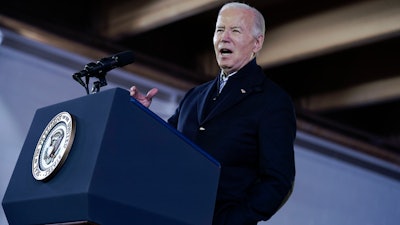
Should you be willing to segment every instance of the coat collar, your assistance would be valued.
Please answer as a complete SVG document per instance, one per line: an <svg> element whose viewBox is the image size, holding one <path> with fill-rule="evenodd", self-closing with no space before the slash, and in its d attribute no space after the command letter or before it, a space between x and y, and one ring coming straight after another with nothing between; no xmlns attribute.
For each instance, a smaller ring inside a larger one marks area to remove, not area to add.
<svg viewBox="0 0 400 225"><path fill-rule="evenodd" d="M259 92L262 91L262 84L265 80L266 76L263 72L261 67L256 64L256 59L254 59L251 61L241 69L234 75L230 77L219 97L220 98L218 102L208 114L205 118L202 114L204 112L204 108L209 95L213 92L213 88L216 88L219 77L217 76L213 81L208 84L203 93L198 104L198 117L199 123L203 123L209 120L222 113L234 105L243 100L248 96L255 92Z"/></svg>

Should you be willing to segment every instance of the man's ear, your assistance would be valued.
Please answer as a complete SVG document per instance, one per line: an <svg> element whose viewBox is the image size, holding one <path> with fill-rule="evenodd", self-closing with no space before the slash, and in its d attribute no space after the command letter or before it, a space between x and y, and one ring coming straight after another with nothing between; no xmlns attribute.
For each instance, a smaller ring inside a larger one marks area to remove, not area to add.
<svg viewBox="0 0 400 225"><path fill-rule="evenodd" d="M255 45L253 51L255 52L253 53L258 53L261 49L263 45L264 39L264 35L259 35L256 39Z"/></svg>

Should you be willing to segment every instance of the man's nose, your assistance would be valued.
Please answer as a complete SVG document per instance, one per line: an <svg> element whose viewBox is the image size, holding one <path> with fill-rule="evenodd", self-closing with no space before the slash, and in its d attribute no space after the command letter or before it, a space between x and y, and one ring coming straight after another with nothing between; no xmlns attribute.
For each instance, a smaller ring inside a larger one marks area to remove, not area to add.
<svg viewBox="0 0 400 225"><path fill-rule="evenodd" d="M228 31L224 31L221 35L221 40L224 42L229 42L230 40L230 32Z"/></svg>

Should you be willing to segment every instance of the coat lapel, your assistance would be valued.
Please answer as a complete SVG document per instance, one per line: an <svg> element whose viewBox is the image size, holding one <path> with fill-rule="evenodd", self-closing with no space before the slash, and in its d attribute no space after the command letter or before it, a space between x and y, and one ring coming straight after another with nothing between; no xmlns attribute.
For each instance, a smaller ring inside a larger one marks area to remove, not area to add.
<svg viewBox="0 0 400 225"><path fill-rule="evenodd" d="M253 93L262 91L262 84L265 78L265 76L261 69L256 65L255 60L251 62L240 71L229 79L220 96L218 102L210 111L207 115L203 116L205 105L212 88L216 87L215 82L216 84L218 78L213 81L205 90L205 93L203 93L198 104L198 120L200 124L201 124L210 120L216 116L224 112L236 104L237 104Z"/></svg>

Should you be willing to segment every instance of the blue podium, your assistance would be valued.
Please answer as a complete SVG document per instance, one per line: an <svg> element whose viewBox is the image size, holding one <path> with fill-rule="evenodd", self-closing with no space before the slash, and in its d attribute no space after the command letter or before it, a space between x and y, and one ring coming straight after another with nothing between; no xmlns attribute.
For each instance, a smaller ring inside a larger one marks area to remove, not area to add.
<svg viewBox="0 0 400 225"><path fill-rule="evenodd" d="M220 166L218 162L152 112L130 97L127 90L116 88L45 107L37 110L4 196L2 203L9 224L89 224L110 225L137 224L184 225L188 224L199 225L211 225L220 171ZM67 112L73 117L75 125L74 139L68 155L62 165L48 180L36 180L32 171L35 151L46 127L52 119L61 112Z"/></svg>

